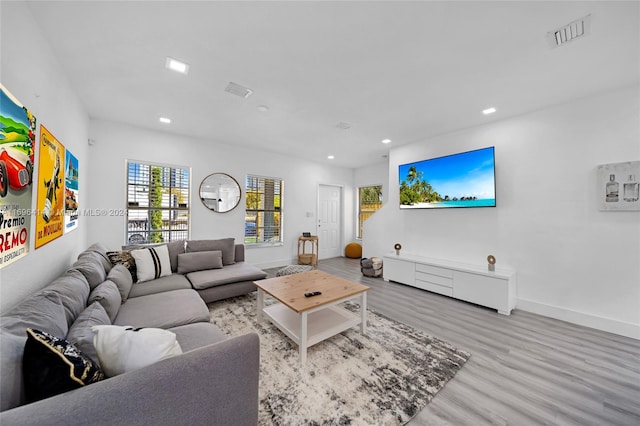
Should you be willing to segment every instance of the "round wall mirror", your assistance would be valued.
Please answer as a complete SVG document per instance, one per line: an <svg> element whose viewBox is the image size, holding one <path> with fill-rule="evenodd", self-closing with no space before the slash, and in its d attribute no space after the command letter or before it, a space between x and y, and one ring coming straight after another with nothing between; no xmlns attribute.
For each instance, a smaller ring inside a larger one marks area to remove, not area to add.
<svg viewBox="0 0 640 426"><path fill-rule="evenodd" d="M233 209L239 204L241 196L241 190L237 181L231 176L225 173L213 173L204 178L200 185L199 191L200 199L207 208L213 211L222 213L227 212Z"/></svg>

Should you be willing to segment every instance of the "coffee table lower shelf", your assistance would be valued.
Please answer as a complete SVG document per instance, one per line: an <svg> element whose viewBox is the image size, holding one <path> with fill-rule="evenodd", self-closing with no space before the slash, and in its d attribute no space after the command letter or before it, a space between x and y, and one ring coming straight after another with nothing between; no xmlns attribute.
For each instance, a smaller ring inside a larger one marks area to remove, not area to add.
<svg viewBox="0 0 640 426"><path fill-rule="evenodd" d="M308 314L307 323L307 348L327 339L361 323L360 316L354 314L346 309L335 306L330 306ZM301 345L301 315L296 313L280 303L265 307L263 311L278 328L298 345Z"/></svg>
<svg viewBox="0 0 640 426"><path fill-rule="evenodd" d="M280 330L299 346L300 361L303 366L306 362L306 354L307 348L360 324L360 333L366 333L366 293L362 293L359 298L361 303L360 313L356 314L335 304L320 306L301 313L297 313L283 304L277 303L263 308L258 314L258 321L264 314ZM344 298L341 302L349 298Z"/></svg>

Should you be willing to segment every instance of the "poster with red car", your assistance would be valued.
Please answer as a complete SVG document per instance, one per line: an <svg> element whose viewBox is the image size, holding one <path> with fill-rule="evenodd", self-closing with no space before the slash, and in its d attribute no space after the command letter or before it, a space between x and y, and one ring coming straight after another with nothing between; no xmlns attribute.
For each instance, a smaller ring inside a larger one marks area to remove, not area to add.
<svg viewBox="0 0 640 426"><path fill-rule="evenodd" d="M0 269L27 255L29 251L31 217L33 209L32 188L34 164L34 156L36 133L36 117L12 95L4 86L0 83Z"/></svg>
<svg viewBox="0 0 640 426"><path fill-rule="evenodd" d="M37 192L36 212L36 228L35 245L36 249L59 237L63 234L64 226L64 176L65 148L44 126L40 124L40 132Z"/></svg>

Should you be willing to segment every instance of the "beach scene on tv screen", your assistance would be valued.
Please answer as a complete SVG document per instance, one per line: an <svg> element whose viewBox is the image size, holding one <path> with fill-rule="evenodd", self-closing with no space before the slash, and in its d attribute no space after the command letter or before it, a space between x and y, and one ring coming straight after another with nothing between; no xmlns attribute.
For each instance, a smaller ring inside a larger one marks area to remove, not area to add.
<svg viewBox="0 0 640 426"><path fill-rule="evenodd" d="M425 208L487 207L495 207L495 174L494 151L493 147L481 149L452 155L405 164L399 166L399 185L400 209Z"/></svg>

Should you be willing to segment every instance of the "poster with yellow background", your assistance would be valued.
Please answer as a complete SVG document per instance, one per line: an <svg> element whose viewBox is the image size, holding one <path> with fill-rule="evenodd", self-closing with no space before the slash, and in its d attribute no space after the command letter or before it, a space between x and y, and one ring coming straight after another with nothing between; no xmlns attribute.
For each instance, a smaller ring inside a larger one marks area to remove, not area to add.
<svg viewBox="0 0 640 426"><path fill-rule="evenodd" d="M41 124L40 129L40 143L37 191L36 227L35 245L36 249L61 236L64 228L64 175L65 147Z"/></svg>

